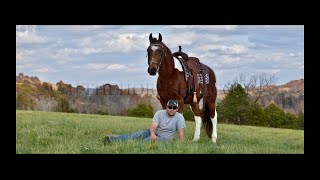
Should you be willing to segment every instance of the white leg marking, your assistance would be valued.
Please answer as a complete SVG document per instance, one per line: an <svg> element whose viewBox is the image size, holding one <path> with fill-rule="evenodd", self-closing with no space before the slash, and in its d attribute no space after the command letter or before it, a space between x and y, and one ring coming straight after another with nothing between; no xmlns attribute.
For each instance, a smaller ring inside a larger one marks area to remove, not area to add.
<svg viewBox="0 0 320 180"><path fill-rule="evenodd" d="M199 140L200 136L200 132L201 122L201 117L199 116L194 116L195 120L195 130L194 137L192 141L196 141Z"/></svg>
<svg viewBox="0 0 320 180"><path fill-rule="evenodd" d="M213 128L212 137L211 135L213 143L216 143L217 137L217 113L215 109L215 114L214 118L211 118L212 124L213 124Z"/></svg>
<svg viewBox="0 0 320 180"><path fill-rule="evenodd" d="M193 114L194 114L193 110L192 109L191 104L189 107Z"/></svg>

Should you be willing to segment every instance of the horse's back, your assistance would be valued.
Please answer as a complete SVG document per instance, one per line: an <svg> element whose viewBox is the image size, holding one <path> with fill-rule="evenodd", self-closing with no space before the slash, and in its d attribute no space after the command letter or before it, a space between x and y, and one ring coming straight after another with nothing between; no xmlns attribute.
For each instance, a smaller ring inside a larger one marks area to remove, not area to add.
<svg viewBox="0 0 320 180"><path fill-rule="evenodd" d="M202 72L203 70L204 74L209 74L209 79L210 85L215 87L216 79L215 73L208 65L201 63L199 59L196 57L188 57L188 59L187 63L189 68L192 69L193 72L197 74L202 74L201 70Z"/></svg>

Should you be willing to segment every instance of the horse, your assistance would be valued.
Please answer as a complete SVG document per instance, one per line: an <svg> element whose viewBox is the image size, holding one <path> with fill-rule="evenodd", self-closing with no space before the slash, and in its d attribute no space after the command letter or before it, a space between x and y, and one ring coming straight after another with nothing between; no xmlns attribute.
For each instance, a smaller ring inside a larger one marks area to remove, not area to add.
<svg viewBox="0 0 320 180"><path fill-rule="evenodd" d="M216 100L217 95L216 78L214 71L209 67L199 62L199 58L193 57L188 57L188 61L193 61L198 62L202 65L202 68L208 70L208 74L206 74L206 78L203 77L202 84L195 81L196 86L193 90L194 92L190 94L188 87L188 83L186 80L186 73L175 68L174 57L171 51L162 41L162 35L159 33L158 39L153 37L151 32L149 39L150 44L147 49L148 68L148 72L151 76L155 76L158 72L159 75L157 79L157 91L158 93L157 97L159 100L163 109L166 109L166 104L170 98L178 100L178 112L183 113L184 104L189 104L193 113L195 121L195 129L192 141L198 141L200 138L200 134L201 122L205 126L207 136L211 139L214 144L217 140L217 123ZM198 104L203 97L203 107L201 112ZM198 73L197 80L200 77Z"/></svg>

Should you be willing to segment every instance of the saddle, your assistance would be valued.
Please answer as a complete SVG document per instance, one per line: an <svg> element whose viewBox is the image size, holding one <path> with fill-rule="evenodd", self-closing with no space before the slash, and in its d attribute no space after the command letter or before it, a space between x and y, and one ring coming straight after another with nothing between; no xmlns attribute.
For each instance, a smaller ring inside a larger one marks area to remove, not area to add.
<svg viewBox="0 0 320 180"><path fill-rule="evenodd" d="M179 46L179 51L172 54L175 57L179 60L181 64L185 74L185 79L187 83L187 96L193 93L194 97L193 101L197 103L196 96L196 90L199 86L199 84L203 84L205 88L205 84L209 84L209 70L207 66L201 63L199 59L195 57L190 57L185 53L181 51L181 46Z"/></svg>

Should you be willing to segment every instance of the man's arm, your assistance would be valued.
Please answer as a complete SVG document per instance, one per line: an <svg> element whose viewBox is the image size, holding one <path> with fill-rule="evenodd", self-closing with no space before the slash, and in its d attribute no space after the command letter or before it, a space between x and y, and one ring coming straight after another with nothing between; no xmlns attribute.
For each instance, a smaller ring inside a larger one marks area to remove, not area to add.
<svg viewBox="0 0 320 180"><path fill-rule="evenodd" d="M155 131L158 126L158 123L154 122L153 121L150 127L150 140L152 141L156 141L157 136L155 135Z"/></svg>
<svg viewBox="0 0 320 180"><path fill-rule="evenodd" d="M180 141L184 140L184 130L186 129L182 128L180 129L178 129L178 134L179 140L182 140Z"/></svg>

